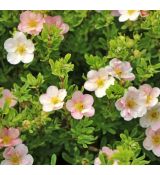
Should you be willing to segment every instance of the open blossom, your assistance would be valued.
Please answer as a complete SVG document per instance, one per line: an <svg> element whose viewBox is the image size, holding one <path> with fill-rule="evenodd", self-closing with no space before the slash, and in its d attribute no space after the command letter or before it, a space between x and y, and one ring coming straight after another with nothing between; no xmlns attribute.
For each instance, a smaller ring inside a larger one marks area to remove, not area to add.
<svg viewBox="0 0 160 175"><path fill-rule="evenodd" d="M46 16L48 17L45 17L45 23L48 25L54 25L61 30L61 33L62 35L68 32L69 30L69 25L63 22L63 20L61 16L52 16L54 17L50 16Z"/></svg>
<svg viewBox="0 0 160 175"><path fill-rule="evenodd" d="M72 117L76 119L81 119L84 117L82 116L91 117L94 115L95 111L96 110L92 107L94 100L92 96L88 94L82 94L82 92L78 91L74 92L74 93L72 97L72 99L67 101L66 106L67 110L71 112Z"/></svg>
<svg viewBox="0 0 160 175"><path fill-rule="evenodd" d="M140 10L119 10L120 16L119 17L119 21L122 22L129 20L133 21L137 20L140 14Z"/></svg>
<svg viewBox="0 0 160 175"><path fill-rule="evenodd" d="M0 148L5 147L15 146L16 145L22 143L21 139L19 137L20 134L19 129L13 128L8 128L10 129L4 128L0 130Z"/></svg>
<svg viewBox="0 0 160 175"><path fill-rule="evenodd" d="M89 91L95 91L95 95L100 98L106 95L106 89L107 89L112 85L114 85L114 78L110 76L109 76L108 72L106 68L100 68L98 71L94 70L89 71L87 75L87 79L89 79L85 82L84 87L85 89Z"/></svg>
<svg viewBox="0 0 160 175"><path fill-rule="evenodd" d="M145 128L151 127L152 130L155 130L160 129L160 103L157 104L157 105L149 109L145 115L141 118L140 119L140 125Z"/></svg>
<svg viewBox="0 0 160 175"><path fill-rule="evenodd" d="M107 159L111 159L113 154L118 150L113 150L108 147L105 146L101 148L103 149L99 152L102 152L105 156L106 154ZM96 159L95 157L94 164L95 165L101 165L102 164L100 159L99 158L98 156ZM113 164L116 165L118 164L117 160L114 160Z"/></svg>
<svg viewBox="0 0 160 175"><path fill-rule="evenodd" d="M150 151L151 149L155 155L159 157L160 157L160 129L159 129L155 131L150 128L147 128L146 131L146 137L143 143L143 145L145 149Z"/></svg>
<svg viewBox="0 0 160 175"><path fill-rule="evenodd" d="M62 108L64 104L64 98L66 97L67 93L65 89L61 89L57 90L59 89L55 86L52 86L48 87L46 94L42 94L39 99L41 104L43 105L43 111L48 112L50 112L54 110L57 110Z"/></svg>
<svg viewBox="0 0 160 175"><path fill-rule="evenodd" d="M27 146L25 146L24 144L20 144L15 147L16 148L12 147L6 148L3 154L3 157L6 159L2 161L1 164L2 165L32 165L34 160L33 161L33 157L29 154L28 155L28 150Z"/></svg>
<svg viewBox="0 0 160 175"><path fill-rule="evenodd" d="M135 88L133 87L129 87L127 92L125 93L123 97L116 101L115 105L118 110L121 111L121 115L124 119L124 120L128 121L134 118L141 117L145 114L147 110L145 105L146 97Z"/></svg>
<svg viewBox="0 0 160 175"><path fill-rule="evenodd" d="M124 80L124 81L128 80L131 81L135 79L135 75L132 72L132 68L129 62L125 61L120 61L119 59L115 58L113 59L109 62L109 66L106 66L107 71L108 69L109 74L110 74L114 77L119 79L120 80Z"/></svg>
<svg viewBox="0 0 160 175"><path fill-rule="evenodd" d="M149 108L155 106L158 102L158 97L160 94L160 89L156 87L152 88L149 84L145 84L141 86L140 85L139 91L140 89L140 92L144 94L146 97L146 104L147 108Z"/></svg>
<svg viewBox="0 0 160 175"><path fill-rule="evenodd" d="M15 64L13 65L20 63L22 61L24 63L29 63L33 60L34 56L34 49L35 51L34 45L31 40L28 40L25 35L21 32L16 32L13 38L10 38L5 41L4 46L4 47L8 53L7 55L7 59L10 64Z"/></svg>
<svg viewBox="0 0 160 175"><path fill-rule="evenodd" d="M16 105L17 101L15 96L13 95L12 94L10 90L6 89L5 88L2 92L2 97L0 99L0 108L4 108L3 107L5 104L6 102L9 106L10 107L14 107Z"/></svg>
<svg viewBox="0 0 160 175"><path fill-rule="evenodd" d="M30 11L27 11L23 12L20 16L20 25L19 23L18 28L21 32L25 32L32 35L38 35L41 31L43 28L44 20L43 15L39 13L35 13Z"/></svg>

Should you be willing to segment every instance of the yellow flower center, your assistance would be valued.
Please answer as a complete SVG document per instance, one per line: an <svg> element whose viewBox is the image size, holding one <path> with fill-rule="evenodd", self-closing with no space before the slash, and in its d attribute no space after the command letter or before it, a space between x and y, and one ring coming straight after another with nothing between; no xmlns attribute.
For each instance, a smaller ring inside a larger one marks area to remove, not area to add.
<svg viewBox="0 0 160 175"><path fill-rule="evenodd" d="M26 52L26 48L25 44L19 44L16 50L16 52L20 54L21 55L22 55Z"/></svg>
<svg viewBox="0 0 160 175"><path fill-rule="evenodd" d="M60 102L60 99L57 97L52 97L51 99L51 103L56 104Z"/></svg>
<svg viewBox="0 0 160 175"><path fill-rule="evenodd" d="M105 82L103 78L98 78L100 79L97 79L96 83L98 87L103 87Z"/></svg>
<svg viewBox="0 0 160 175"><path fill-rule="evenodd" d="M8 97L6 99L7 104L9 104L10 105L12 101L12 98Z"/></svg>
<svg viewBox="0 0 160 175"><path fill-rule="evenodd" d="M147 98L146 103L149 104L152 99L152 96L148 95Z"/></svg>
<svg viewBox="0 0 160 175"><path fill-rule="evenodd" d="M11 140L12 139L8 136L4 136L3 139L3 144L6 144L4 145L10 144Z"/></svg>
<svg viewBox="0 0 160 175"><path fill-rule="evenodd" d="M160 117L160 113L158 111L154 110L155 111L151 111L150 115L149 115L151 120L154 121L152 120L156 120Z"/></svg>
<svg viewBox="0 0 160 175"><path fill-rule="evenodd" d="M75 104L75 108L76 110L81 112L82 111L84 107L83 103L80 102Z"/></svg>
<svg viewBox="0 0 160 175"><path fill-rule="evenodd" d="M38 25L37 21L33 20L31 20L28 22L28 26L31 28L33 28L37 27L37 23Z"/></svg>
<svg viewBox="0 0 160 175"><path fill-rule="evenodd" d="M128 10L128 14L131 15L132 15L137 11L135 10Z"/></svg>
<svg viewBox="0 0 160 175"><path fill-rule="evenodd" d="M129 99L126 104L127 107L130 108L134 108L136 104L134 100L130 99Z"/></svg>
<svg viewBox="0 0 160 175"><path fill-rule="evenodd" d="M115 72L118 76L122 74L122 70L119 68L115 68Z"/></svg>
<svg viewBox="0 0 160 175"><path fill-rule="evenodd" d="M159 146L160 144L160 133L156 133L152 138L152 141L154 145Z"/></svg>
<svg viewBox="0 0 160 175"><path fill-rule="evenodd" d="M21 157L19 155L15 154L13 156L12 154L11 161L13 165L19 165L21 161Z"/></svg>

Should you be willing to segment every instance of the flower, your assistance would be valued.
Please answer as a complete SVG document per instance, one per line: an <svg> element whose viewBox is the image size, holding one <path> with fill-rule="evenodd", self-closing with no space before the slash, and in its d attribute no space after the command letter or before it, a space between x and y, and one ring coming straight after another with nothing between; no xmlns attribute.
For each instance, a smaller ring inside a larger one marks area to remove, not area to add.
<svg viewBox="0 0 160 175"><path fill-rule="evenodd" d="M106 157L108 160L112 159L112 155L118 150L113 150L108 147L104 146L104 148L103 146L101 151L100 149L100 153L103 153ZM95 157L94 164L95 165L101 165L102 164L100 159L99 158L98 156L96 159ZM118 164L117 160L114 160L113 164L116 165Z"/></svg>
<svg viewBox="0 0 160 175"><path fill-rule="evenodd" d="M69 31L69 27L68 24L64 23L61 17L62 16L57 16L51 17L53 16L49 16L45 17L45 23L50 26L50 25L54 25L61 30L61 33L60 34L62 35L68 32Z"/></svg>
<svg viewBox="0 0 160 175"><path fill-rule="evenodd" d="M116 58L112 59L109 63L109 66L106 66L107 71L108 69L109 74L116 78L120 79L119 80L121 79L125 81L127 80L131 81L135 79L135 76L132 72L131 74L132 68L129 62L125 61L123 61L123 62Z"/></svg>
<svg viewBox="0 0 160 175"><path fill-rule="evenodd" d="M34 13L30 11L26 11L22 13L21 12L20 19L20 24L18 26L19 31L28 33L29 34L34 35L38 35L41 31L43 28L44 20L43 15L38 13Z"/></svg>
<svg viewBox="0 0 160 175"><path fill-rule="evenodd" d="M116 17L120 16L119 10L112 10L111 13L111 15Z"/></svg>
<svg viewBox="0 0 160 175"><path fill-rule="evenodd" d="M88 80L85 82L84 87L86 90L91 91L95 91L95 95L100 98L106 95L106 89L107 89L112 85L114 85L114 78L108 75L108 72L106 68L100 68L98 71L94 70L89 71L87 75Z"/></svg>
<svg viewBox="0 0 160 175"><path fill-rule="evenodd" d="M121 111L121 115L124 119L124 120L128 121L134 118L141 117L145 114L147 110L145 105L146 97L135 88L133 87L129 87L127 92L125 93L123 97L116 101L115 105L118 110Z"/></svg>
<svg viewBox="0 0 160 175"><path fill-rule="evenodd" d="M121 22L123 22L129 20L133 21L137 20L140 14L140 11L138 10L119 10L120 15L119 20Z"/></svg>
<svg viewBox="0 0 160 175"><path fill-rule="evenodd" d="M24 144L20 144L15 147L16 148L12 147L6 148L3 154L3 157L6 159L2 161L1 164L2 165L32 165L34 160L33 161L33 157L29 154L28 155L28 150L27 146L25 146Z"/></svg>
<svg viewBox="0 0 160 175"><path fill-rule="evenodd" d="M48 112L52 112L50 111L61 109L63 107L64 103L63 101L67 94L66 90L64 89L57 90L59 89L55 86L51 86L49 87L48 88L46 94L42 94L39 99L41 104L43 105L43 111Z"/></svg>
<svg viewBox="0 0 160 175"><path fill-rule="evenodd" d="M144 94L145 97L146 95L146 104L147 108L149 108L155 106L158 102L158 97L160 94L160 89L156 87L152 88L149 84L145 84L141 86L140 86L139 90Z"/></svg>
<svg viewBox="0 0 160 175"><path fill-rule="evenodd" d="M2 92L2 98L0 98L0 108L3 108L6 102L8 104L9 106L10 107L14 107L17 103L16 97L13 95L12 94L10 90L6 89L5 88Z"/></svg>
<svg viewBox="0 0 160 175"><path fill-rule="evenodd" d="M21 32L16 32L13 38L10 38L5 41L4 46L4 47L8 53L7 55L7 59L9 63L14 65L20 63L22 61L24 63L29 63L33 60L34 56L33 51L34 53L34 49L35 51L34 45L31 40L27 40L26 36Z"/></svg>
<svg viewBox="0 0 160 175"><path fill-rule="evenodd" d="M20 134L19 129L13 128L8 128L10 129L4 128L0 130L0 148L5 147L15 146L16 145L22 143L22 141L19 137Z"/></svg>
<svg viewBox="0 0 160 175"><path fill-rule="evenodd" d="M151 127L152 130L155 130L160 129L160 103L157 104L157 105L149 109L145 115L141 118L140 119L140 125L145 128L150 127Z"/></svg>
<svg viewBox="0 0 160 175"><path fill-rule="evenodd" d="M92 107L94 100L92 96L88 94L82 94L82 92L78 91L74 92L74 93L72 97L72 99L67 101L66 106L67 110L71 112L72 117L76 119L81 119L84 117L82 116L91 117L94 115L95 111L96 110Z"/></svg>
<svg viewBox="0 0 160 175"><path fill-rule="evenodd" d="M159 157L160 157L160 129L159 129L155 131L150 128L147 128L146 131L146 137L144 141L143 140L143 145L145 149L150 151L151 149L155 155Z"/></svg>

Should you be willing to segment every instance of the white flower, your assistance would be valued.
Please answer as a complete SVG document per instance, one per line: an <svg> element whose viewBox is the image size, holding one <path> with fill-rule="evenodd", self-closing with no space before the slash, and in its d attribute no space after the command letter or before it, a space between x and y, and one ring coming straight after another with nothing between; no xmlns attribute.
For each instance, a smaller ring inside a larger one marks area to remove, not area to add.
<svg viewBox="0 0 160 175"><path fill-rule="evenodd" d="M10 64L17 64L21 62L25 63L29 63L33 60L34 56L33 51L34 53L34 49L35 51L34 45L31 40L28 40L25 35L21 32L16 32L13 38L10 38L5 41L4 46L4 47L8 53L7 55L7 59Z"/></svg>
<svg viewBox="0 0 160 175"><path fill-rule="evenodd" d="M146 97L135 88L133 87L129 87L127 92L124 95L124 96L116 101L115 105L118 110L121 111L121 116L125 119L123 120L129 121L133 119L134 118L141 117L145 115L147 111L146 104L145 106Z"/></svg>
<svg viewBox="0 0 160 175"><path fill-rule="evenodd" d="M133 21L137 20L140 14L140 10L120 10L119 12L120 14L119 21L122 22L129 20Z"/></svg>
<svg viewBox="0 0 160 175"><path fill-rule="evenodd" d="M160 129L160 103L157 104L157 105L151 108L147 111L146 115L145 115L141 118L140 119L140 125L145 128L151 127L151 129L155 131L155 130Z"/></svg>
<svg viewBox="0 0 160 175"><path fill-rule="evenodd" d="M43 105L43 111L48 112L52 112L50 111L61 109L63 107L64 103L63 101L67 94L66 90L64 89L57 90L59 89L55 86L51 86L49 87L48 88L46 94L42 94L39 99L41 104Z"/></svg>
<svg viewBox="0 0 160 175"><path fill-rule="evenodd" d="M84 87L86 90L91 91L95 91L95 95L100 98L106 95L106 89L107 89L112 85L114 85L114 78L108 75L108 70L107 72L106 68L100 68L98 71L94 70L89 71L87 75L88 80L85 82Z"/></svg>

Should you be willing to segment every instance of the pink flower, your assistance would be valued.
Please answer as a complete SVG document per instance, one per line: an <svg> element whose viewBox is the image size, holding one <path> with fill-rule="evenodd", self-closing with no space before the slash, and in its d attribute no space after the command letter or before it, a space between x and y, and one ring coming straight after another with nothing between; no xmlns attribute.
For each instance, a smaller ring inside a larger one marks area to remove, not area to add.
<svg viewBox="0 0 160 175"><path fill-rule="evenodd" d="M19 129L13 128L8 128L10 129L4 128L0 130L0 148L5 147L15 146L16 145L22 143L22 141L19 137L20 134Z"/></svg>
<svg viewBox="0 0 160 175"><path fill-rule="evenodd" d="M139 90L144 94L145 97L146 95L146 104L147 108L149 108L155 106L158 102L158 97L160 94L160 89L156 87L152 88L149 84L145 84L141 86L140 86Z"/></svg>
<svg viewBox="0 0 160 175"><path fill-rule="evenodd" d="M148 110L146 114L141 118L140 119L140 125L145 128L150 127L151 127L152 130L155 130L160 129L160 103L158 103L158 104Z"/></svg>
<svg viewBox="0 0 160 175"><path fill-rule="evenodd" d="M126 81L127 80L131 81L135 79L135 75L132 72L132 68L129 62L125 61L123 61L123 62L116 58L112 59L109 63L109 66L106 66L107 71L108 69L109 74L116 78L118 78L119 80L123 80Z"/></svg>
<svg viewBox="0 0 160 175"><path fill-rule="evenodd" d="M107 159L111 159L113 154L118 150L113 150L108 147L105 146L101 148L103 149L99 151L105 155ZM94 165L101 165L101 161L100 161L99 157L97 157L94 162ZM114 165L118 164L118 163L115 159L113 163Z"/></svg>
<svg viewBox="0 0 160 175"><path fill-rule="evenodd" d="M1 164L2 165L32 165L34 160L33 161L33 157L29 154L28 155L28 150L27 146L25 146L24 144L20 144L15 147L16 148L12 147L6 148L3 154L3 157L6 159L2 161Z"/></svg>
<svg viewBox="0 0 160 175"><path fill-rule="evenodd" d="M140 15L141 17L145 17L149 16L149 11L147 10L140 10Z"/></svg>
<svg viewBox="0 0 160 175"><path fill-rule="evenodd" d="M67 110L71 112L72 117L76 119L81 119L84 117L82 116L91 117L94 115L95 111L96 110L92 107L94 100L92 96L88 94L82 94L82 92L78 91L74 92L74 93L72 97L72 99L67 101L66 106Z"/></svg>
<svg viewBox="0 0 160 175"><path fill-rule="evenodd" d="M114 85L114 78L109 75L107 69L105 68L100 68L98 71L94 70L90 70L87 74L87 80L84 85L84 88L89 91L95 91L95 95L99 98L101 98L105 96L106 94L106 90L112 85Z"/></svg>
<svg viewBox="0 0 160 175"><path fill-rule="evenodd" d="M119 10L112 10L111 13L112 16L116 16L116 17L120 16Z"/></svg>
<svg viewBox="0 0 160 175"><path fill-rule="evenodd" d="M20 25L19 23L18 28L21 32L25 32L32 35L38 35L41 31L43 27L44 20L43 15L38 13L34 13L30 11L27 11L23 12L20 16Z"/></svg>
<svg viewBox="0 0 160 175"><path fill-rule="evenodd" d="M45 18L45 23L50 26L50 25L54 25L61 30L61 35L62 35L68 32L69 30L69 28L68 24L64 23L61 17L62 16L57 16L51 17L53 16L48 16L46 17Z"/></svg>
<svg viewBox="0 0 160 175"><path fill-rule="evenodd" d="M12 95L11 91L7 89L4 89L2 92L2 97L0 99L0 108L3 108L6 102L8 104L9 106L10 107L14 107L15 106L17 102L16 97Z"/></svg>
<svg viewBox="0 0 160 175"><path fill-rule="evenodd" d="M155 131L150 128L147 128L146 133L146 137L143 143L143 145L145 149L150 151L151 149L155 155L159 157L160 157L160 129L159 129Z"/></svg>
<svg viewBox="0 0 160 175"><path fill-rule="evenodd" d="M57 90L59 89L55 86L51 86L49 87L48 88L46 94L42 94L39 99L41 104L43 105L43 111L48 112L50 112L54 110L58 110L62 108L64 104L64 102L63 101L67 94L66 90L65 89L61 89Z"/></svg>
<svg viewBox="0 0 160 175"><path fill-rule="evenodd" d="M115 105L118 110L121 111L121 115L124 119L124 120L128 121L134 118L141 117L145 114L147 110L145 105L146 97L135 88L133 87L129 87L127 92L125 93L123 97L116 101Z"/></svg>

